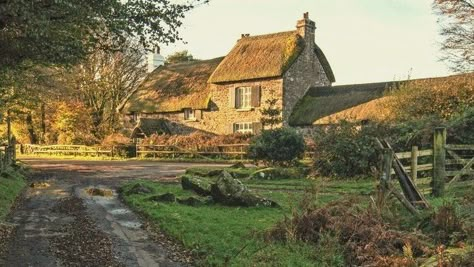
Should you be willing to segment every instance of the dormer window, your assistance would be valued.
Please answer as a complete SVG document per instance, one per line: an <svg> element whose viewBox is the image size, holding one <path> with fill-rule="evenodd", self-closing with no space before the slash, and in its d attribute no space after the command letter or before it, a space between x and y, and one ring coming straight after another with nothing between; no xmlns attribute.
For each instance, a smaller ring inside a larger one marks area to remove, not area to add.
<svg viewBox="0 0 474 267"><path fill-rule="evenodd" d="M196 120L195 114L195 110L189 108L185 108L187 109L184 109L184 119L187 120Z"/></svg>

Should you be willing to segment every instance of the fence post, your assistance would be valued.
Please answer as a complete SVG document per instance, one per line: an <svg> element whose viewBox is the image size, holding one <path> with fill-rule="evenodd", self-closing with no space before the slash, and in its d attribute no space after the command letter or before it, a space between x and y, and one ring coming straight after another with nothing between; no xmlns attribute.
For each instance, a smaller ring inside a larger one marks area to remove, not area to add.
<svg viewBox="0 0 474 267"><path fill-rule="evenodd" d="M383 170L381 179L383 184L385 188L386 186L390 180L391 176L391 172L393 159L393 150L389 149L390 148L385 148L383 151Z"/></svg>
<svg viewBox="0 0 474 267"><path fill-rule="evenodd" d="M12 136L11 141L11 154L12 152L11 158L11 162L12 164L16 164L16 142L17 144L16 137L14 136Z"/></svg>
<svg viewBox="0 0 474 267"><path fill-rule="evenodd" d="M418 147L416 146L412 146L411 155L411 175L412 181L416 181L417 177L417 171L418 162L417 164L418 154Z"/></svg>
<svg viewBox="0 0 474 267"><path fill-rule="evenodd" d="M111 151L111 158L113 159L114 158L114 154L115 146L112 146Z"/></svg>
<svg viewBox="0 0 474 267"><path fill-rule="evenodd" d="M433 163L432 192L433 196L437 197L441 197L444 193L445 179L446 176L445 171L445 167L446 161L445 163L446 153L445 149L446 141L446 128L440 127L435 128L433 139Z"/></svg>

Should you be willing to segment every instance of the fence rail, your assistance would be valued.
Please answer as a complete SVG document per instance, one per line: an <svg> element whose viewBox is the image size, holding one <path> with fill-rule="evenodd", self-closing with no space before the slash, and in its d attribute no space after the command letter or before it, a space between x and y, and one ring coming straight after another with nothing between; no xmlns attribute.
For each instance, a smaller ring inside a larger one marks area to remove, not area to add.
<svg viewBox="0 0 474 267"><path fill-rule="evenodd" d="M109 156L114 157L118 156L148 158L171 158L183 156L190 157L206 158L209 157L234 158L248 159L248 148L249 144L224 144L213 146L203 147L199 147L192 149L187 149L174 145L135 145L113 146L110 148L104 148L96 146L74 145L20 145L19 149L21 154L44 155L84 156Z"/></svg>
<svg viewBox="0 0 474 267"><path fill-rule="evenodd" d="M174 145L137 145L136 153L138 157L163 157L190 156L199 157L216 156L226 158L234 158L247 159L248 149L249 144L224 144L220 145L206 147L197 147L193 149L187 149Z"/></svg>
<svg viewBox="0 0 474 267"><path fill-rule="evenodd" d="M86 155L91 156L89 155L99 156L104 155L109 156L113 156L113 149L105 149L98 147L89 146L81 145L45 145L47 146L41 145L20 145L20 153L27 154L38 154L61 155L68 155L79 156Z"/></svg>

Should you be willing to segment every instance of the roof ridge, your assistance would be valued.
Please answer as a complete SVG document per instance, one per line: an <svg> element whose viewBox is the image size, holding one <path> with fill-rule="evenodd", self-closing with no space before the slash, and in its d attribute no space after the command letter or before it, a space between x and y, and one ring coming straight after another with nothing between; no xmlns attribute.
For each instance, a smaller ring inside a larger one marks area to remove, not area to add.
<svg viewBox="0 0 474 267"><path fill-rule="evenodd" d="M252 39L262 39L274 37L279 35L283 35L287 34L294 33L296 34L297 32L296 30L293 30L289 31L285 31L273 33L264 34L256 35L251 35L238 39L238 41Z"/></svg>

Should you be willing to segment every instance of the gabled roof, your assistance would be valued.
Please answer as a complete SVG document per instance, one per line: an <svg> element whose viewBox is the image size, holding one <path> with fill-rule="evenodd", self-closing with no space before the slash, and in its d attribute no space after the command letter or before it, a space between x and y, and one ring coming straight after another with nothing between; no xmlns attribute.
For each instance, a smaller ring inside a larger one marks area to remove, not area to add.
<svg viewBox="0 0 474 267"><path fill-rule="evenodd" d="M170 134L170 131L166 123L166 119L140 118L137 124L133 130L131 136L131 138L142 138L151 136L153 134Z"/></svg>
<svg viewBox="0 0 474 267"><path fill-rule="evenodd" d="M329 62L321 49L316 43L315 45L315 52L317 57L321 64L326 75L330 82L335 82L335 76L329 63Z"/></svg>
<svg viewBox="0 0 474 267"><path fill-rule="evenodd" d="M277 77L281 76L288 69L304 48L304 40L294 31L277 33L255 36L242 37L233 48L221 63L209 79L209 83L216 83L231 82L263 78Z"/></svg>
<svg viewBox="0 0 474 267"><path fill-rule="evenodd" d="M331 87L316 87L310 88L304 97L296 105L291 114L289 123L293 126L298 126L311 125L317 120L344 110L370 101L382 97L385 90L393 86L397 85L397 82L382 82L380 83L373 83L335 86Z"/></svg>
<svg viewBox="0 0 474 267"><path fill-rule="evenodd" d="M138 89L130 98L125 105L123 111L126 113L138 112L136 113L148 113L171 112L180 111L185 108L200 109L207 109L210 98L210 90L207 83L208 78L222 60L223 57L207 60L186 62L161 66L152 72L144 81Z"/></svg>

